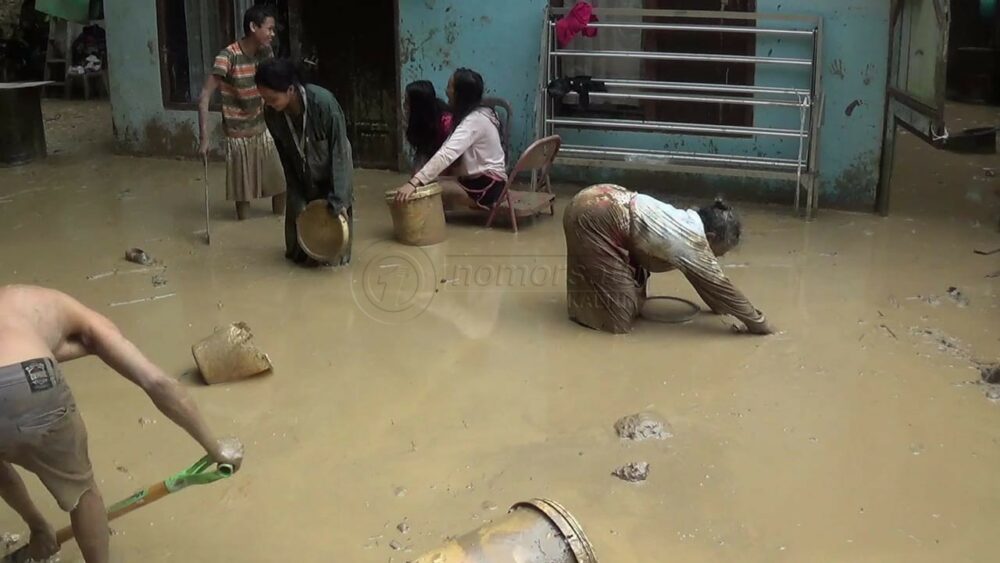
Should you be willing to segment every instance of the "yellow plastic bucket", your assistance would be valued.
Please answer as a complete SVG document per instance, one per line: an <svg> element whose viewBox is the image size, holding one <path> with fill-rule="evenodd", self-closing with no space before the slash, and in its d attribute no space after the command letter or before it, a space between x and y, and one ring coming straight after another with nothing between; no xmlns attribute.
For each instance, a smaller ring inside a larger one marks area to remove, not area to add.
<svg viewBox="0 0 1000 563"><path fill-rule="evenodd" d="M555 501L544 499L535 499L514 505L506 516L458 538L409 562L412 563L597 563L597 557L581 526L569 512Z"/></svg>
<svg viewBox="0 0 1000 563"><path fill-rule="evenodd" d="M442 196L442 188L437 184L432 184L419 188L408 200L401 202L395 202L396 189L386 192L385 197L392 216L395 237L398 242L411 246L428 246L443 242L446 238L446 227Z"/></svg>

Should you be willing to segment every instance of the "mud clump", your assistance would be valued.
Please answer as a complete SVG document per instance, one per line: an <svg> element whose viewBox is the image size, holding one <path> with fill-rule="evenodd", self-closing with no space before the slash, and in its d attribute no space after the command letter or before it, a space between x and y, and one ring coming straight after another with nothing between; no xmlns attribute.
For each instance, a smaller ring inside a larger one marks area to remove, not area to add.
<svg viewBox="0 0 1000 563"><path fill-rule="evenodd" d="M990 384L1000 384L1000 364L984 364L980 366L980 372L983 382Z"/></svg>
<svg viewBox="0 0 1000 563"><path fill-rule="evenodd" d="M21 535L13 533L3 533L0 537L0 542L6 550L8 550L15 545L17 545L21 540Z"/></svg>
<svg viewBox="0 0 1000 563"><path fill-rule="evenodd" d="M653 413L647 412L642 412L621 418L614 425L615 432L621 439L636 442L648 440L664 440L673 436L669 424Z"/></svg>
<svg viewBox="0 0 1000 563"><path fill-rule="evenodd" d="M242 322L237 322L217 331L192 347L192 354L205 382L210 385L240 380L271 371L272 365L268 356L255 347L253 340L253 335L248 325Z"/></svg>
<svg viewBox="0 0 1000 563"><path fill-rule="evenodd" d="M949 287L947 291L948 297L960 308L965 308L969 306L970 302L968 298L956 287Z"/></svg>
<svg viewBox="0 0 1000 563"><path fill-rule="evenodd" d="M938 351L952 355L964 359L968 359L970 354L966 349L962 341L945 333L939 329L931 328L911 327L911 334L915 336L924 338L927 342L937 347Z"/></svg>
<svg viewBox="0 0 1000 563"><path fill-rule="evenodd" d="M646 462L631 462L613 470L612 475L624 481L631 483L635 483L644 481L648 478L649 472L649 464Z"/></svg>
<svg viewBox="0 0 1000 563"><path fill-rule="evenodd" d="M154 262L151 256L141 249L137 248L130 248L125 253L125 259L130 262L145 266L151 266Z"/></svg>

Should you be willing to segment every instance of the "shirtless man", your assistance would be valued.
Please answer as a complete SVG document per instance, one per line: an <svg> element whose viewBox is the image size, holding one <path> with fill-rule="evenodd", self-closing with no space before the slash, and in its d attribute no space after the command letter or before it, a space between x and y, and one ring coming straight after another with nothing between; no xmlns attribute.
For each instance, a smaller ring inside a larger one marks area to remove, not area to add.
<svg viewBox="0 0 1000 563"><path fill-rule="evenodd" d="M28 555L35 559L49 558L59 550L54 531L32 501L12 463L36 474L64 510L70 513L75 538L87 563L106 563L109 556L109 530L104 504L94 478L88 454L86 430L70 390L57 364L93 354L145 392L158 409L199 443L214 461L239 467L243 457L242 445L235 439L216 440L194 403L177 382L152 363L106 318L61 292L32 286L0 286L0 495L25 521L31 532Z"/></svg>

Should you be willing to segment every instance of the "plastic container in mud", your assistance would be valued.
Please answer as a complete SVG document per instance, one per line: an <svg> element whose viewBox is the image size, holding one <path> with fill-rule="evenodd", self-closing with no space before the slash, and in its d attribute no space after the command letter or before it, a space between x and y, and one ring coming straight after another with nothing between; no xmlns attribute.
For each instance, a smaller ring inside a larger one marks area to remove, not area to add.
<svg viewBox="0 0 1000 563"><path fill-rule="evenodd" d="M206 383L211 384L223 383L247 378L272 370L272 365L268 356L256 348L252 341L253 336L248 326L241 322L216 331L213 335L194 345L192 351L196 363Z"/></svg>
<svg viewBox="0 0 1000 563"><path fill-rule="evenodd" d="M514 505L506 516L458 538L408 563L597 563L597 557L581 526L567 510L553 500L535 499Z"/></svg>
<svg viewBox="0 0 1000 563"><path fill-rule="evenodd" d="M409 199L403 202L395 202L396 190L391 190L385 193L386 200L391 212L395 236L396 240L403 244L413 246L428 246L443 242L446 238L446 227L442 196L442 188L437 184L431 184L415 191Z"/></svg>
<svg viewBox="0 0 1000 563"><path fill-rule="evenodd" d="M347 220L343 213L336 215L332 213L326 200L317 200L309 203L296 220L298 241L300 246L307 255L315 260L322 262L336 262L340 260L348 247L351 234Z"/></svg>

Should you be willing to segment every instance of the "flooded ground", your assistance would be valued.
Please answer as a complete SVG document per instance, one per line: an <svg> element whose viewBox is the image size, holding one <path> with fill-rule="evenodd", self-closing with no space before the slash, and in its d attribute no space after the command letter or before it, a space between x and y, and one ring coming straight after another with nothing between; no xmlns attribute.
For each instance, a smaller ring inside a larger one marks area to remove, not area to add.
<svg viewBox="0 0 1000 563"><path fill-rule="evenodd" d="M212 246L203 243L202 169L198 162L108 156L110 115L105 106L55 102L46 107L53 155L44 162L0 172L0 282L35 283L66 290L110 317L157 363L186 381L217 432L237 434L247 443L246 467L232 480L184 492L112 523L117 561L298 561L401 562L496 517L512 503L534 497L556 498L579 517L604 562L715 561L983 561L998 558L1000 505L1000 405L988 399L975 362L1000 360L1000 257L972 253L999 248L997 180L982 169L998 166L997 158L939 154L909 136L902 138L891 218L825 211L807 224L780 207L745 207L745 245L724 260L728 274L782 332L767 339L733 334L726 320L704 315L682 326L642 323L631 336L615 337L583 329L566 320L561 212L525 226L519 236L469 223L449 226L449 241L424 253L385 242L391 230L381 194L402 181L395 173L358 172L355 259L350 270L302 270L283 260L282 223L261 200L252 219L239 224L223 199L224 169L213 164ZM140 391L90 358L65 368L90 431L91 456L108 503L186 466L201 455L195 444L157 412ZM274 374L232 385L204 387L192 381L190 345L232 321L247 321L276 366ZM642 410L660 414L672 434L664 440L621 441L614 422ZM680 275L654 276L651 293L697 298ZM649 479L632 485L610 474L629 462L648 462ZM146 270L123 261L124 251L138 245L162 263ZM68 521L32 477L29 487L58 527ZM3 509L0 531L23 532L23 524ZM81 562L75 543L66 545L62 562ZM968 120L991 118L990 111L963 108Z"/></svg>

